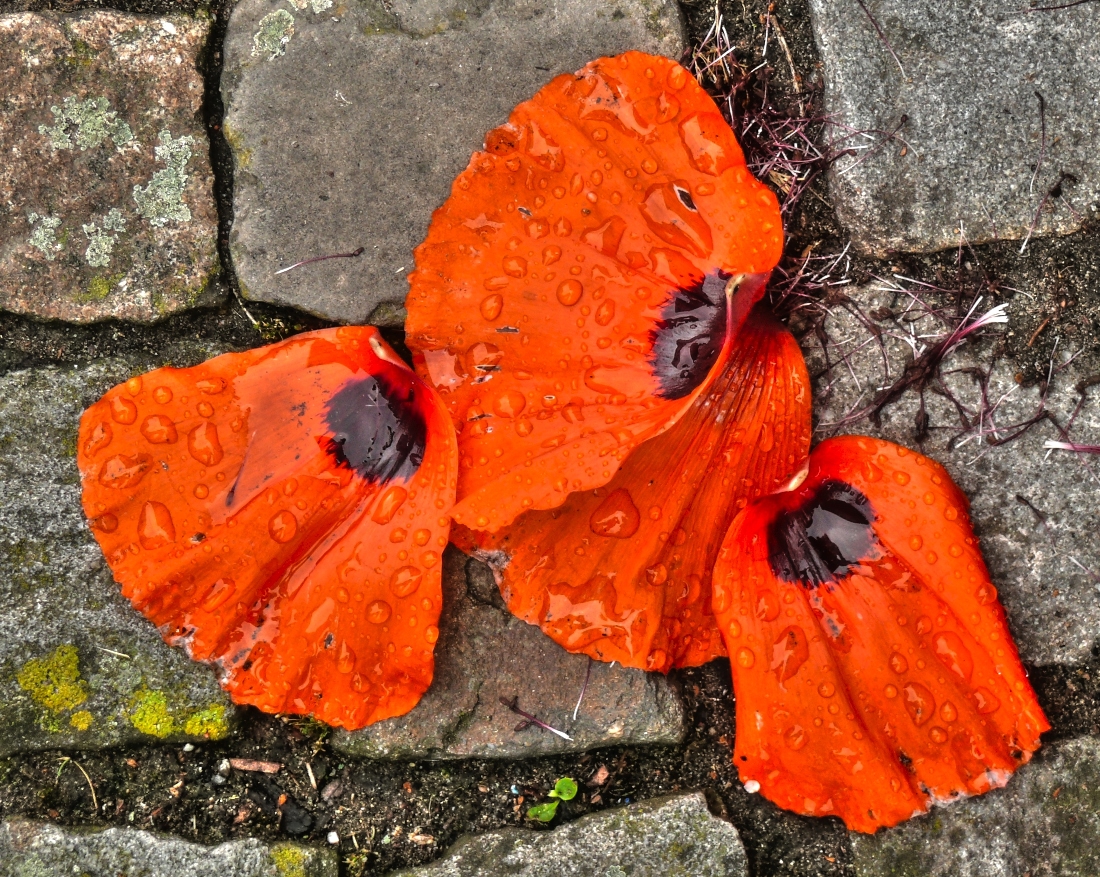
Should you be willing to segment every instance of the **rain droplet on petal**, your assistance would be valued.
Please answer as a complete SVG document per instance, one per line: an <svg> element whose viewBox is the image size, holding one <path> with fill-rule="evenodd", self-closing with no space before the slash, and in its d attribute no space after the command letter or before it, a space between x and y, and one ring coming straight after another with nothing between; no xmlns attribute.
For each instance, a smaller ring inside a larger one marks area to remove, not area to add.
<svg viewBox="0 0 1100 877"><path fill-rule="evenodd" d="M145 550L154 550L174 542L176 537L174 524L170 511L164 504L154 501L149 501L143 506L139 516L138 527L138 534L139 542Z"/></svg>
<svg viewBox="0 0 1100 877"><path fill-rule="evenodd" d="M406 566L398 569L392 574L390 582L390 589L395 596L403 598L413 594L420 586L422 579L422 573L420 569L414 566Z"/></svg>
<svg viewBox="0 0 1100 877"><path fill-rule="evenodd" d="M556 296L559 302L566 306L571 306L576 304L580 299L583 293L583 285L577 280L569 279L561 283L557 289Z"/></svg>
<svg viewBox="0 0 1100 877"><path fill-rule="evenodd" d="M479 310L483 318L488 321L494 321L499 317L503 308L504 300L500 294L494 294L488 296L482 300Z"/></svg>
<svg viewBox="0 0 1100 877"><path fill-rule="evenodd" d="M269 521L268 528L269 534L273 540L279 543L286 543L292 540L296 534L298 526L296 518L293 513L287 510L283 510L276 513Z"/></svg>
<svg viewBox="0 0 1100 877"><path fill-rule="evenodd" d="M378 600L369 604L366 615L369 622L378 625L385 623L391 617L392 611L392 607L386 601Z"/></svg>
<svg viewBox="0 0 1100 877"><path fill-rule="evenodd" d="M392 485L384 491L379 498L372 516L372 521L379 524L388 524L393 518L407 498L407 490L399 485Z"/></svg>
<svg viewBox="0 0 1100 877"><path fill-rule="evenodd" d="M117 395L111 398L109 405L111 412L112 419L120 424L127 425L132 424L136 421L138 412L136 404L131 400L121 396Z"/></svg>
<svg viewBox="0 0 1100 877"><path fill-rule="evenodd" d="M755 665L755 655L753 651L746 647L742 647L737 653L737 662L740 667L747 669Z"/></svg>
<svg viewBox="0 0 1100 877"><path fill-rule="evenodd" d="M207 466L213 466L220 462L224 456L216 425L210 422L206 421L193 428L188 435L188 450L190 455L199 462Z"/></svg>
<svg viewBox="0 0 1100 877"><path fill-rule="evenodd" d="M640 514L626 488L618 488L607 496L590 516L590 528L596 535L624 539L633 536L640 524Z"/></svg>

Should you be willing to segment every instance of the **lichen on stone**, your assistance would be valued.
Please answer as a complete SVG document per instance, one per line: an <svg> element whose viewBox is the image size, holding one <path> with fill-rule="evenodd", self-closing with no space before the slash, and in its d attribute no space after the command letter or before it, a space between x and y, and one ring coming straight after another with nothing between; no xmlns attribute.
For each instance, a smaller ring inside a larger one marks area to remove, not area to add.
<svg viewBox="0 0 1100 877"><path fill-rule="evenodd" d="M176 731L176 723L168 708L166 695L162 692L143 687L134 694L130 702L128 718L132 725L141 733L163 739Z"/></svg>
<svg viewBox="0 0 1100 877"><path fill-rule="evenodd" d="M270 856L279 877L306 877L306 856L303 850L287 844L274 845L270 851Z"/></svg>
<svg viewBox="0 0 1100 877"><path fill-rule="evenodd" d="M71 645L61 645L46 657L28 661L17 675L17 683L34 701L54 714L65 712L84 702L88 696L88 687L79 670L79 657L76 647Z"/></svg>
<svg viewBox="0 0 1100 877"><path fill-rule="evenodd" d="M160 227L170 222L187 222L191 220L191 213L183 198L188 178L185 170L192 153L194 138L190 136L182 136L174 140L169 131L165 129L158 134L160 144L155 149L156 158L167 166L163 169L156 171L147 186L134 185L133 198L137 205L138 212L154 226Z"/></svg>
<svg viewBox="0 0 1100 877"><path fill-rule="evenodd" d="M55 117L55 124L51 126L39 126L39 133L48 137L54 150L72 149L74 136L76 144L82 151L98 146L109 137L112 141L119 151L134 139L130 125L117 118L117 112L111 110L108 99L102 96L79 101L73 95L64 99L60 107L55 105L50 108Z"/></svg>
<svg viewBox="0 0 1100 877"><path fill-rule="evenodd" d="M62 246L57 240L56 232L62 221L60 217L38 214L32 211L28 216L28 221L31 225L33 230L29 240L30 245L37 249L50 261L54 260L56 252L61 250Z"/></svg>
<svg viewBox="0 0 1100 877"><path fill-rule="evenodd" d="M259 23L259 30L254 34L252 56L267 55L271 60L285 54L285 46L290 40L294 32L294 18L287 10L279 9L263 17Z"/></svg>
<svg viewBox="0 0 1100 877"><path fill-rule="evenodd" d="M194 713L184 722L184 733L190 736L201 737L212 740L222 739L228 735L229 727L224 706L219 704L205 708Z"/></svg>
<svg viewBox="0 0 1100 877"><path fill-rule="evenodd" d="M80 731L87 731L93 722L93 716L88 710L83 710L75 713L69 718L70 725Z"/></svg>
<svg viewBox="0 0 1100 877"><path fill-rule="evenodd" d="M89 244L85 252L85 260L90 267L106 267L110 262L112 251L120 233L124 232L126 228L126 221L119 208L111 208L98 226L93 222L82 225L82 230L89 240Z"/></svg>
<svg viewBox="0 0 1100 877"><path fill-rule="evenodd" d="M314 14L318 14L323 11L333 6L332 0L291 0L294 6L303 11L308 8L312 10Z"/></svg>

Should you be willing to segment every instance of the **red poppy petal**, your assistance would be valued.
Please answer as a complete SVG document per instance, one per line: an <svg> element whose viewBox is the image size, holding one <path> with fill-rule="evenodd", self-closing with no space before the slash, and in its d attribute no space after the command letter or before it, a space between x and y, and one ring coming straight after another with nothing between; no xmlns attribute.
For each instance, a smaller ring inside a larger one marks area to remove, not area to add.
<svg viewBox="0 0 1100 877"><path fill-rule="evenodd" d="M824 441L811 455L808 479L796 490L760 500L740 514L731 526L715 569L713 605L730 652L737 700L736 760L742 779L781 806L804 814L840 816L851 829L868 832L900 822L930 805L1002 786L1039 746L1039 733L1050 728L1028 683L968 520L968 501L938 463L891 443L858 436Z"/></svg>
<svg viewBox="0 0 1100 877"><path fill-rule="evenodd" d="M750 316L737 339L726 368L673 427L635 450L604 488L575 493L557 510L527 512L499 534L455 530L459 546L479 551L496 569L508 607L519 617L537 625L568 650L634 667L663 671L673 667L698 665L726 653L710 607L708 581L729 520L750 500L780 488L806 460L810 431L810 385L797 341L773 319L757 309Z"/></svg>
<svg viewBox="0 0 1100 877"><path fill-rule="evenodd" d="M273 712L309 713L330 724L353 728L410 710L430 683L441 601L440 558L448 536L448 511L454 496L457 453L449 418L434 394L392 353L372 327L322 330L253 351L222 356L190 369L159 369L114 388L85 412L81 422L78 453L86 515L125 596L160 629L167 642L185 646L192 658L217 663L233 700Z"/></svg>
<svg viewBox="0 0 1100 877"><path fill-rule="evenodd" d="M558 507L571 492L603 486L634 447L672 425L709 380L782 251L781 220L775 196L751 176L732 132L712 101L684 69L668 59L633 52L595 61L576 74L560 76L514 110L507 124L488 133L485 147L455 181L449 200L435 213L425 242L418 249L408 302L407 337L419 373L441 393L460 433L459 501L454 512L455 521L478 530L497 530L526 510Z"/></svg>

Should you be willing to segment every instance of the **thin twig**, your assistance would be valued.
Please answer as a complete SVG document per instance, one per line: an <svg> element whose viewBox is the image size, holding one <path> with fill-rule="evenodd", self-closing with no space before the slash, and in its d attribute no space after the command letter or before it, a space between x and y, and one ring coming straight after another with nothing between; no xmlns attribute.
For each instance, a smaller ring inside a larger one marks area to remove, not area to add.
<svg viewBox="0 0 1100 877"><path fill-rule="evenodd" d="M589 658L585 676L577 703L572 716L574 722L577 720L578 712L589 682L593 662L590 655Z"/></svg>
<svg viewBox="0 0 1100 877"><path fill-rule="evenodd" d="M873 16L863 0L855 0L859 5L876 31L880 39L896 62L903 77L907 75L898 57L882 29Z"/></svg>
<svg viewBox="0 0 1100 877"><path fill-rule="evenodd" d="M276 271L274 275L279 275L290 271L296 268L306 265L331 259L344 258L356 258L365 252L365 247L360 247L354 251L347 253L340 253L314 257L297 262L285 268Z"/></svg>
<svg viewBox="0 0 1100 877"><path fill-rule="evenodd" d="M90 790L93 803L93 807L98 813L98 805L97 798L94 786L88 773L80 764L70 757L62 757L60 760L60 765L58 773L58 778L65 764L71 763L78 768L85 778Z"/></svg>
<svg viewBox="0 0 1100 877"><path fill-rule="evenodd" d="M501 696L500 703L505 706L515 713L523 717L525 721L520 723L515 730L520 731L531 725L534 725L550 732L568 741L574 739L564 732L557 729L518 707L518 696L514 696L511 701Z"/></svg>

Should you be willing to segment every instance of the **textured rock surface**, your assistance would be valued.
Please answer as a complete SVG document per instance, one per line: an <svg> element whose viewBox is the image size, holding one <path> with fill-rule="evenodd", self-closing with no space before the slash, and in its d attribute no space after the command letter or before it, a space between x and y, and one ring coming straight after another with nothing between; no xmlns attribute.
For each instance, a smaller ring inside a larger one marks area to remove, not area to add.
<svg viewBox="0 0 1100 877"><path fill-rule="evenodd" d="M223 738L229 731L233 710L210 668L190 661L182 652L164 645L155 629L122 598L83 518L75 456L78 421L84 407L112 385L159 363L117 358L79 368L46 368L0 375L0 606L0 753L49 748L91 748L161 739ZM184 358L201 360L209 351L179 351Z"/></svg>
<svg viewBox="0 0 1100 877"><path fill-rule="evenodd" d="M226 40L222 89L226 107L225 132L235 154L234 226L230 246L242 288L249 297L296 306L340 321L400 324L414 247L423 239L431 214L447 197L453 179L483 142L484 132L506 120L509 111L557 74L577 69L596 57L636 48L676 56L684 46L679 11L673 0L615 0L606 4L579 0L403 0L334 5L328 0L294 0L298 10L269 0L243 0L235 8ZM364 246L362 258L324 261L276 276L275 271L307 257L352 251Z"/></svg>
<svg viewBox="0 0 1100 877"><path fill-rule="evenodd" d="M520 758L620 744L676 744L684 737L685 721L679 694L666 677L593 661L588 685L575 722L572 717L588 666L587 657L567 653L535 627L514 618L504 609L489 569L452 548L445 554L444 610L436 652L436 671L432 687L412 712L353 733L338 731L332 740L335 748L348 754L392 758ZM570 742L537 727L515 730L522 719L499 701L518 697L518 706L574 738Z"/></svg>
<svg viewBox="0 0 1100 877"><path fill-rule="evenodd" d="M1041 751L1032 763L1022 768L1004 789L948 806L872 837L853 835L854 869L857 877L1018 877L1027 873L1035 877L1078 877L1100 873L1100 744L1093 736L1056 743Z"/></svg>
<svg viewBox="0 0 1100 877"><path fill-rule="evenodd" d="M1100 193L1100 109L1094 75L1100 64L1100 7L1091 2L1044 13L1016 0L993 0L979 4L955 0L870 0L865 4L904 66L904 75L856 0L810 0L817 43L824 63L827 113L833 118L840 148L855 147L859 152L834 163L829 183L838 214L859 249L882 257L889 251L932 251L959 243L960 229L972 243L1025 237L1035 221L1038 234L1067 233L1096 218ZM1063 172L1073 177L1062 182L1063 197L1052 197L1040 213L1041 201ZM1043 152L1039 92L1045 100L1046 148ZM885 138L897 129L899 137L888 142Z"/></svg>
<svg viewBox="0 0 1100 877"><path fill-rule="evenodd" d="M134 829L71 830L45 824L16 819L0 823L0 877L34 877L67 874L106 875L113 877L302 877L336 877L338 869L336 852L289 843L266 844L256 839L238 840L210 847Z"/></svg>
<svg viewBox="0 0 1100 877"><path fill-rule="evenodd" d="M1085 661L1100 632L1100 605L1096 575L1100 573L1100 541L1096 537L1096 513L1100 471L1087 456L1043 449L1044 440L1061 438L1053 423L1043 421L1018 439L999 446L977 442L971 429L951 447L952 439L963 432L955 404L931 389L924 394L931 432L922 451L942 463L971 500L972 520L1024 661L1035 664ZM839 343L829 351L835 366L814 384L817 438L836 433L873 434L913 448L920 396L911 390L885 409L877 429L866 417L844 425L834 425L846 416L866 409L879 388L892 384L913 354L906 337L922 346L946 335L944 325L930 317L913 320L915 308L905 315L908 297L865 287L847 292L866 315L889 307L899 318L873 322L882 332L886 359L871 332L844 307L836 307L826 325L828 335ZM1009 426L1026 421L1040 409L1040 389L1017 386L1011 367L1003 360L993 365L986 392L989 406L996 406L992 419L983 420L983 428L1000 427L999 438L1013 433ZM945 385L973 417L980 407L981 391L970 368L988 369L993 362L992 341L965 344L944 361ZM1065 425L1081 397L1073 386L1084 377L1071 365L1054 375L1045 407ZM1078 413L1072 433L1087 443L1100 433L1100 407L1093 393ZM812 376L824 368L819 347L806 350ZM1046 518L1044 523L1019 497L1028 501ZM1059 364L1073 352L1059 353Z"/></svg>
<svg viewBox="0 0 1100 877"><path fill-rule="evenodd" d="M548 874L567 873L573 877L740 877L748 874L746 856L735 827L709 813L702 793L653 800L586 816L548 833L510 829L462 839L439 861L424 867L396 873L393 877L539 877Z"/></svg>
<svg viewBox="0 0 1100 877"><path fill-rule="evenodd" d="M141 18L110 11L68 16L21 14L0 16L0 188L0 307L37 316L83 322L112 317L146 322L181 309L215 300L207 285L218 267L216 248L217 222L207 139L201 122L202 80L196 66L209 30L209 21L181 17Z"/></svg>

